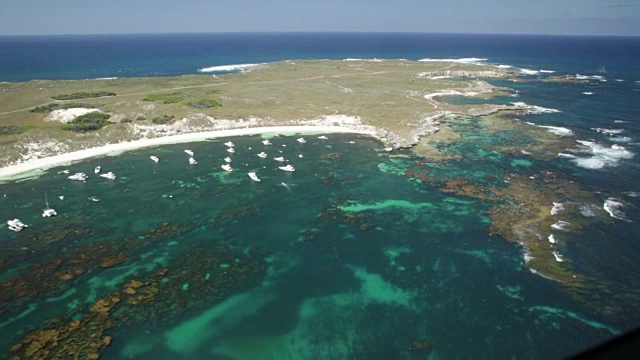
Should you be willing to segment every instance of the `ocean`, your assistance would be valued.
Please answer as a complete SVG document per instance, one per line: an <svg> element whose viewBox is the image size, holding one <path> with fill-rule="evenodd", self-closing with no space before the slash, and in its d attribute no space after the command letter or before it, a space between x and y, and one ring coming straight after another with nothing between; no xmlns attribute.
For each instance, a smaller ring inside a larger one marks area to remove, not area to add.
<svg viewBox="0 0 640 360"><path fill-rule="evenodd" d="M464 142L435 144L457 159L437 162L415 156L409 148L388 154L379 140L358 134L263 134L143 149L52 168L37 178L0 184L0 212L5 220L18 218L30 226L18 234L0 226L0 354L46 350L50 359L75 354L107 358L166 359L208 358L225 359L332 359L565 358L640 326L640 182L640 122L640 38L438 34L314 33L232 34L193 34L0 37L0 81L220 74L237 66L291 59L442 59L508 66L520 72L522 81L488 80L493 84L517 90L518 98L493 98L494 103L521 102L534 107L525 115L504 115L522 126L494 132L483 117L447 118L442 121L462 135ZM553 231L536 234L544 241L552 234L555 257L569 265L576 282L569 285L529 269L527 250L496 232L496 214L512 208L498 206L489 194L502 192L511 183L550 197L544 212L558 213ZM579 145L544 159L504 149L513 142L528 143L525 122L577 141ZM486 192L452 191L451 178ZM93 173L95 167L118 174L116 180L103 179ZM46 198L58 217L41 218ZM87 182L67 180L76 171L90 174ZM452 96L451 103L473 103L474 99ZM185 148L193 151L198 164L190 166ZM279 169L284 163L295 166L293 173ZM234 171L221 169L227 156ZM254 171L261 181L252 181L246 173ZM255 156L263 150L268 158Z"/></svg>

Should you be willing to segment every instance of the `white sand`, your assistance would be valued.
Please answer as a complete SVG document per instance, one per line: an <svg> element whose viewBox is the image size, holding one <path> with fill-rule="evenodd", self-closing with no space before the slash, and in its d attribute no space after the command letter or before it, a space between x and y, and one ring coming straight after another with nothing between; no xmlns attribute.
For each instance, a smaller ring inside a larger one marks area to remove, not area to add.
<svg viewBox="0 0 640 360"><path fill-rule="evenodd" d="M117 154L123 152L148 147L169 144L203 141L207 139L232 136L253 135L267 133L290 134L300 133L307 134L334 133L354 133L370 135L375 135L375 131L367 130L358 130L346 127L332 126L277 126L273 127L257 127L192 133L118 143L42 158L30 160L21 163L0 168L0 179L13 179L22 178L18 176L35 170L42 170L56 166L68 164L92 157Z"/></svg>
<svg viewBox="0 0 640 360"><path fill-rule="evenodd" d="M87 114L87 113L99 111L98 109L90 108L70 108L68 109L61 109L52 111L49 116L48 116L43 120L48 121L58 121L63 123L67 123L75 119L76 117Z"/></svg>

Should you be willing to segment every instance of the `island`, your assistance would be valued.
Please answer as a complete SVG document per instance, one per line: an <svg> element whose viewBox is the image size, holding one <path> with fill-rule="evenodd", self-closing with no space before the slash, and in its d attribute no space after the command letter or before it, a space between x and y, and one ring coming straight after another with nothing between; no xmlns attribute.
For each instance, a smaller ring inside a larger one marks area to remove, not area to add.
<svg viewBox="0 0 640 360"><path fill-rule="evenodd" d="M191 75L175 77L86 79L82 80L37 80L21 83L0 83L0 181L9 181L38 174L51 167L95 156L152 146L248 134L313 132L317 133L350 132L373 136L380 140L391 162L379 170L404 177L419 187L423 186L462 198L487 202L488 236L497 236L522 246L522 263L533 273L558 283L572 296L594 310L606 315L615 314L621 309L590 301L592 286L572 264L571 258L555 251L552 229L579 231L585 222L576 204L593 204L595 221L612 222L594 194L564 174L551 170L519 172L531 167L533 161L548 161L578 144L568 129L537 125L520 119L524 115L558 111L522 102L508 82L523 81L517 71L493 65L480 65L450 61L422 61L367 59L340 60L293 60L249 66L237 73ZM473 159L481 167L483 158L511 156L510 170L497 175L455 168L463 160ZM357 224L360 212L376 208L409 206L404 202L361 205L334 204L326 212ZM100 314L105 312L121 299L115 295L90 310ZM134 294L144 283L129 283L124 291ZM360 228L367 231L367 224L361 223ZM611 289L598 289L607 294Z"/></svg>

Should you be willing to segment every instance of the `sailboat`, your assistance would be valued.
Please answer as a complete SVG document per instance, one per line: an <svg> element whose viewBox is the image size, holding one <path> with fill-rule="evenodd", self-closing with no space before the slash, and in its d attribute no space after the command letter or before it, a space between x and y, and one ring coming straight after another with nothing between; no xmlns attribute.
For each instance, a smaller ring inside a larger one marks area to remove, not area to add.
<svg viewBox="0 0 640 360"><path fill-rule="evenodd" d="M49 217L56 216L57 214L57 212L53 209L49 207L48 198L47 199L47 194L45 194L45 200L46 208L43 212L42 215L43 219L45 217Z"/></svg>

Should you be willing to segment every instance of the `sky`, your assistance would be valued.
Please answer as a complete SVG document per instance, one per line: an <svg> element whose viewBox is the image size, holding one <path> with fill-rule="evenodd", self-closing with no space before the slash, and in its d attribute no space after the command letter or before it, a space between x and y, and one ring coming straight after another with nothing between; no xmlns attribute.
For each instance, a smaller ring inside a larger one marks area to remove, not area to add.
<svg viewBox="0 0 640 360"><path fill-rule="evenodd" d="M319 32L387 32L541 34L570 35L611 35L640 36L640 0L313 0L100 0L1 0L0 5L0 35L87 34L156 33L231 32Z"/></svg>

